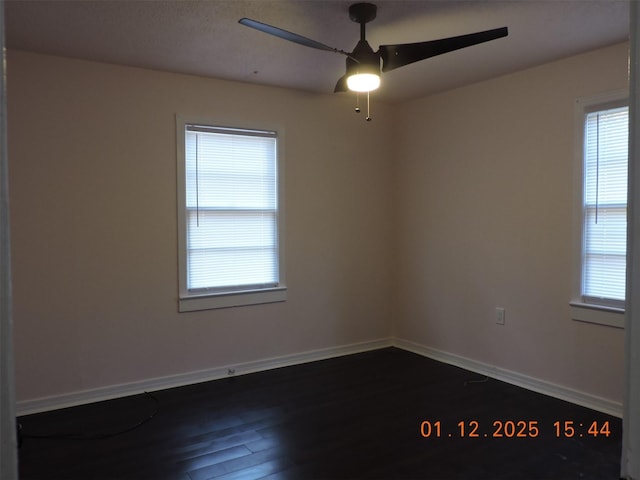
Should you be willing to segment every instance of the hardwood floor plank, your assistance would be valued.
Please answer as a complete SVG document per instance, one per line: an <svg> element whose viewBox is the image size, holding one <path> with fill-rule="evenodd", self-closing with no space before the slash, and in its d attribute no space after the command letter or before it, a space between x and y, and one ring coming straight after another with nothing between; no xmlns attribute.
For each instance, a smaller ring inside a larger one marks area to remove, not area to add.
<svg viewBox="0 0 640 480"><path fill-rule="evenodd" d="M187 471L192 480L209 480L227 475L240 475L243 470L251 470L265 463L272 462L288 462L282 452L280 448L266 450L230 460L206 467Z"/></svg>
<svg viewBox="0 0 640 480"><path fill-rule="evenodd" d="M243 445L239 445L224 450L220 450L183 460L179 464L183 470L187 472L207 467L231 460L244 457L253 453Z"/></svg>
<svg viewBox="0 0 640 480"><path fill-rule="evenodd" d="M267 461L254 466L235 471L221 476L215 477L216 480L257 480L269 475L280 472L291 466L292 462L284 457Z"/></svg>

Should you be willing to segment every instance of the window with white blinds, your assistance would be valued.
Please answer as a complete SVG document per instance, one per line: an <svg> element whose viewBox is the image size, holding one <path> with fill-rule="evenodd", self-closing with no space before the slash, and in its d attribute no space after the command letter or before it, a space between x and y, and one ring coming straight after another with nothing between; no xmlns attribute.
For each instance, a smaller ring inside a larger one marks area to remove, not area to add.
<svg viewBox="0 0 640 480"><path fill-rule="evenodd" d="M585 303L624 308L626 277L627 188L628 152L628 106L614 107L585 113L584 136L583 242L582 261L582 298Z"/></svg>
<svg viewBox="0 0 640 480"><path fill-rule="evenodd" d="M240 129L196 124L184 122L183 168L179 170L183 187L179 189L181 213L181 299L214 297L204 308L212 308L281 301L283 295L265 296L265 292L282 290L280 252L278 150L276 131ZM183 302L181 310L201 309L192 307L193 303ZM225 298L215 300L216 296Z"/></svg>

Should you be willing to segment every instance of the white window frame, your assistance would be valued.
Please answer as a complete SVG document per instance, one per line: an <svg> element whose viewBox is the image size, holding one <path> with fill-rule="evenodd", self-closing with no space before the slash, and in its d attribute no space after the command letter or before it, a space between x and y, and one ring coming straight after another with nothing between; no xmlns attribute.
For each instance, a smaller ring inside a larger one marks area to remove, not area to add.
<svg viewBox="0 0 640 480"><path fill-rule="evenodd" d="M284 215L284 162L282 146L284 142L284 134L283 129L264 125L248 127L235 125L211 119L193 118L176 114L177 173L178 260L178 281L179 285L178 312L185 312L271 303L287 301L287 289L285 280ZM187 258L186 193L185 132L187 125L198 125L216 128L236 129L243 131L254 131L277 132L276 152L278 221L278 259L279 279L277 285L249 290L225 289L208 292L190 291L187 286Z"/></svg>
<svg viewBox="0 0 640 480"><path fill-rule="evenodd" d="M574 153L574 189L573 226L573 257L572 294L570 303L571 317L574 320L619 328L624 328L624 307L604 304L598 304L596 299L586 298L582 296L583 231L584 222L583 217L584 173L584 139L586 114L593 112L628 105L628 90L617 90L610 92L576 99L574 113L575 138Z"/></svg>

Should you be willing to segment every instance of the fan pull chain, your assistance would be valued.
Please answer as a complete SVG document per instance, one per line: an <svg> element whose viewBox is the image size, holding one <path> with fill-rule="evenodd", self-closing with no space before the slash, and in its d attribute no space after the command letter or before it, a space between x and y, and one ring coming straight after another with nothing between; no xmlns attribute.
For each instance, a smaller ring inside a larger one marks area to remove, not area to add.
<svg viewBox="0 0 640 480"><path fill-rule="evenodd" d="M370 115L370 92L367 92L367 112L366 121L370 122L373 119ZM361 113L360 105L359 100L360 102L360 96L358 92L356 92L356 103L355 112L357 113Z"/></svg>

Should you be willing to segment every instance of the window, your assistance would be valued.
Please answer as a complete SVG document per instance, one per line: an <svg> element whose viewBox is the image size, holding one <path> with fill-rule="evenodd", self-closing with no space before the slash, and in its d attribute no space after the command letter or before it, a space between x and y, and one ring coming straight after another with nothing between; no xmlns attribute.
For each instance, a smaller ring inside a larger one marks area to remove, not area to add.
<svg viewBox="0 0 640 480"><path fill-rule="evenodd" d="M286 297L283 275L281 250L282 244L278 141L278 134L272 130L260 130L215 126L200 122L190 122L178 118L178 158L179 254L180 311L187 311L283 301Z"/></svg>
<svg viewBox="0 0 640 480"><path fill-rule="evenodd" d="M618 98L619 95L578 100L580 132L578 136L580 164L580 229L578 294L574 294L573 307L584 307L611 313L622 313L624 308L626 283L627 187L628 157L628 108L626 98ZM608 316L609 320L600 323L622 325L622 318ZM598 313L588 312L589 322L596 316L605 316ZM576 316L586 315L582 312Z"/></svg>
<svg viewBox="0 0 640 480"><path fill-rule="evenodd" d="M585 302L623 307L625 298L626 253L627 169L628 133L628 106L590 112L586 114L584 147L583 240L582 294Z"/></svg>

